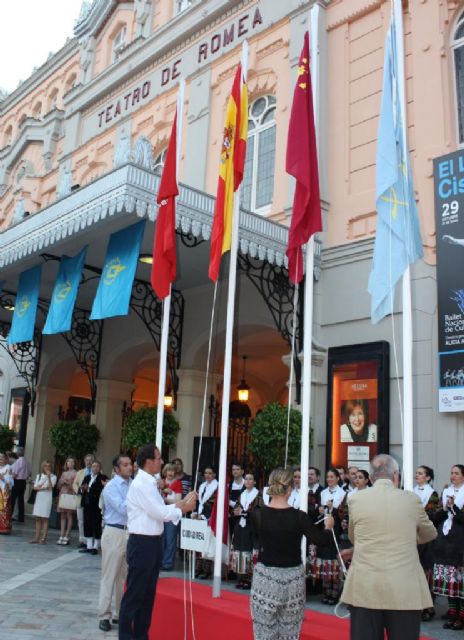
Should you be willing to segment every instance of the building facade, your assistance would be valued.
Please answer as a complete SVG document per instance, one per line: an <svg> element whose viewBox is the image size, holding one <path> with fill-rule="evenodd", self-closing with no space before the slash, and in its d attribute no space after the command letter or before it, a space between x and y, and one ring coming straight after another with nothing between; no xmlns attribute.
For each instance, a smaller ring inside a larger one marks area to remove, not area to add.
<svg viewBox="0 0 464 640"><path fill-rule="evenodd" d="M285 172L287 128L298 59L313 2L309 0L140 0L136 1L98 0L84 3L71 40L0 103L0 277L3 287L0 321L7 328L20 272L43 262L37 344L41 358L33 381L34 414L28 417L26 447L36 467L42 458L53 454L46 430L67 406L88 402L102 437L99 453L106 466L120 443L124 408L155 405L157 394L159 327L155 326L159 305L147 285L150 266L139 264L130 315L94 325L87 319L97 284L89 270L80 289L73 335L39 337L61 254L73 255L88 244L87 265L101 270L109 234L143 217L147 219L142 251L150 254L156 216L155 195L175 108L177 84L181 75L186 81L178 215L179 272L172 356L179 382L176 413L181 426L176 453L190 466L194 437L199 435L213 289L207 278L208 250L225 108L243 39L249 40L249 138L242 204L233 381L240 382L243 355L247 356L247 383L253 388L249 403L252 415L271 400L287 401L289 373L288 321L291 316L292 290L281 284L286 272L284 255L293 194L293 184ZM390 345L389 390L389 449L401 457L401 427L398 385L401 380L401 303L397 299L393 318L372 326L367 288L375 231L375 153L382 81L384 42L390 18L390 2L381 0L319 0L319 78L315 87L324 232L320 234L315 287L312 419L314 430L313 462L324 468L327 454L330 349L383 341ZM464 457L464 425L462 413L443 414L438 411L437 330L433 159L460 148L464 137L460 24L464 3L450 0L440 3L404 3L409 144L425 255L413 268L415 462L435 466L439 480L445 482L449 466ZM226 278L220 287L208 394L220 399L225 326Z"/></svg>

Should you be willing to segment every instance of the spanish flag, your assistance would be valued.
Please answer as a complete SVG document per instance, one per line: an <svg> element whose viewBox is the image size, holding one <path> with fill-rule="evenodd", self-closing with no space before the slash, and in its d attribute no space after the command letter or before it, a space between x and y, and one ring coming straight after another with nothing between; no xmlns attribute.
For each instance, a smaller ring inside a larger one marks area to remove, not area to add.
<svg viewBox="0 0 464 640"><path fill-rule="evenodd" d="M218 184L212 231L209 270L209 277L214 282L218 280L221 258L224 253L230 250L231 242L234 193L238 188L243 178L248 128L248 91L240 63L236 72L231 94L228 101L221 152Z"/></svg>

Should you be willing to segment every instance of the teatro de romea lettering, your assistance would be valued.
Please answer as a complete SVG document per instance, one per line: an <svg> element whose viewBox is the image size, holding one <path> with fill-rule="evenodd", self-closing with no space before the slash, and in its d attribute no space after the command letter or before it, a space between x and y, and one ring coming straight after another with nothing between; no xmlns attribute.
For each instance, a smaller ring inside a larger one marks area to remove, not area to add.
<svg viewBox="0 0 464 640"><path fill-rule="evenodd" d="M157 404L161 304L149 286L150 266L143 257L151 254L157 212L156 197L174 113L179 78L186 82L177 210L177 277L173 293L167 386L174 396L174 413L181 427L173 454L182 458L189 472L200 426L213 287L208 277L209 244L226 105L243 41L249 41L249 138L241 211L232 385L231 458L247 459L247 424L268 401L288 401L293 289L288 283L285 255L294 184L285 171L287 129L298 60L313 0L96 0L84 2L71 39L10 94L0 94L0 336L8 335L20 273L41 263L42 273L35 341L11 352L0 342L0 424L10 422L34 467L55 453L48 441L48 429L59 417L90 416L102 433L98 453L107 472L114 453L119 450L124 424L130 411ZM318 124L319 163L324 229L316 244L312 382L313 463L322 468L337 455L344 404L350 393L367 399L377 427L380 449L401 455L397 382L391 321L372 326L367 286L375 229L375 150L382 81L383 47L389 16L385 2L319 0L319 21L310 32L318 40L319 72L313 80ZM430 2L404 4L408 48L410 146L425 254L413 271L414 319L420 344L415 363L415 415L421 426L415 435L417 462L431 464L444 482L448 459L464 455L458 434L460 414L441 415L437 408L437 359L433 181L430 159L458 148L454 90L447 82L453 75L453 32L460 19L459 3L445 2L438 15ZM110 235L143 219L147 221L128 315L99 321L89 319ZM70 333L41 335L61 256L76 256L87 245L88 249ZM224 350L227 274L221 275L208 395L206 436L218 436ZM237 406L236 388L242 377L244 355L250 396L246 407ZM448 89L445 97L423 93L431 72ZM301 361L297 359L292 394L294 405L300 404ZM362 444L356 443L345 455L365 457ZM371 360L382 361L382 372L368 368ZM431 114L446 127L430 129Z"/></svg>

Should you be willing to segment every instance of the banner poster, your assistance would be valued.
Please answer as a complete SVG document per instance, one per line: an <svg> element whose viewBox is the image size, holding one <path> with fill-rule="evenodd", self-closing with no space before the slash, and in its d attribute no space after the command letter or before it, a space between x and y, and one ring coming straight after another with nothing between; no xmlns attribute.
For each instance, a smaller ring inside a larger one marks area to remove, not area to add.
<svg viewBox="0 0 464 640"><path fill-rule="evenodd" d="M327 457L326 463L327 467L355 466L360 469L368 470L373 457L379 453L388 453L389 443L389 352L388 343L381 342L330 348L328 356L328 389L326 453Z"/></svg>
<svg viewBox="0 0 464 640"><path fill-rule="evenodd" d="M439 412L455 412L464 410L464 149L450 154L434 159L434 179L436 231L437 281L438 315Z"/></svg>

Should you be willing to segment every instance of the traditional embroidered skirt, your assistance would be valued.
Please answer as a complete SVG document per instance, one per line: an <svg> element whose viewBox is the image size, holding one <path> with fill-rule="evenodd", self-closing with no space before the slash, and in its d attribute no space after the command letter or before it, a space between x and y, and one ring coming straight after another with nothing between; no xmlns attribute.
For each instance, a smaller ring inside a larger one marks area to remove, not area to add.
<svg viewBox="0 0 464 640"><path fill-rule="evenodd" d="M11 498L9 490L0 490L0 534L11 534Z"/></svg>
<svg viewBox="0 0 464 640"><path fill-rule="evenodd" d="M243 551L232 549L230 554L229 565L229 569L234 572L238 574L251 574L253 570L253 556L252 552L248 551Z"/></svg>
<svg viewBox="0 0 464 640"><path fill-rule="evenodd" d="M250 600L254 634L255 640L298 640L304 616L305 604L305 580L303 566L284 568L266 566L258 562L254 568Z"/></svg>
<svg viewBox="0 0 464 640"><path fill-rule="evenodd" d="M445 596L452 598L460 598L464 599L464 566L455 567L457 566L439 564L434 564L433 571L433 583L432 590L434 594Z"/></svg>
<svg viewBox="0 0 464 640"><path fill-rule="evenodd" d="M307 570L307 576L315 580L320 579L324 582L332 581L333 582L340 582L342 578L342 570L338 559L324 559L310 556L308 559Z"/></svg>

